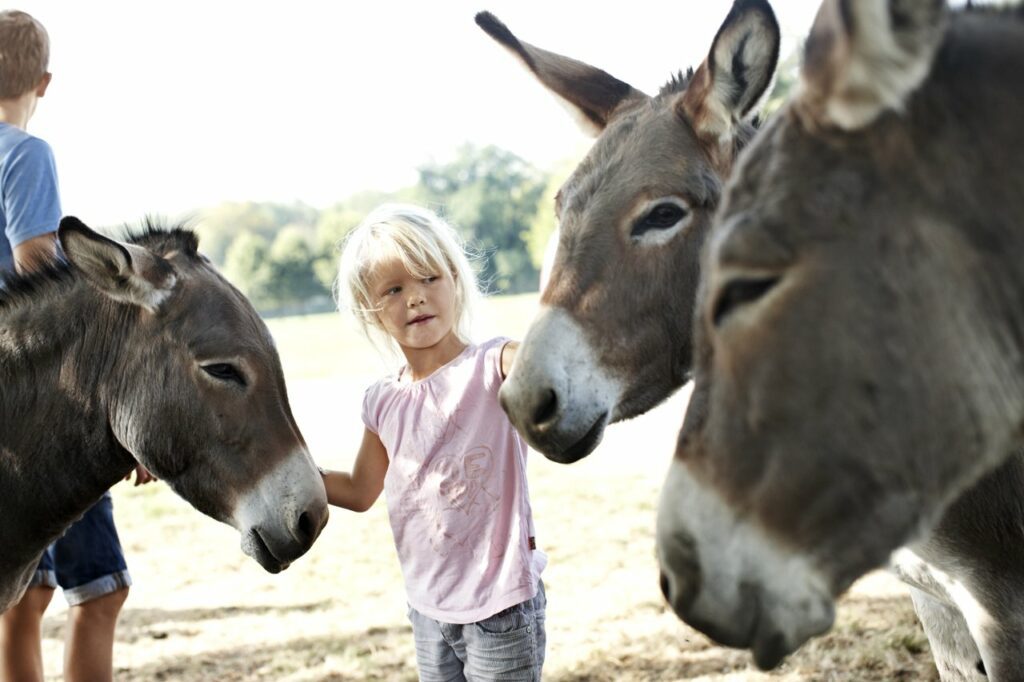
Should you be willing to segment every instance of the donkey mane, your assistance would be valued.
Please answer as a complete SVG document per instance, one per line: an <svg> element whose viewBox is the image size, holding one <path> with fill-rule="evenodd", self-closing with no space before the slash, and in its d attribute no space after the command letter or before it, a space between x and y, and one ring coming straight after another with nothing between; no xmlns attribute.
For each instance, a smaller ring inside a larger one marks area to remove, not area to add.
<svg viewBox="0 0 1024 682"><path fill-rule="evenodd" d="M684 92L692 82L695 70L689 66L685 71L681 70L671 76L668 82L663 85L652 102L655 106L666 98ZM755 115L754 117L737 125L733 142L735 154L740 152L752 138L762 123L760 115Z"/></svg>
<svg viewBox="0 0 1024 682"><path fill-rule="evenodd" d="M694 68L688 67L685 72L681 70L671 76L668 82L659 89L658 97L666 95L681 93L689 86L694 74Z"/></svg>
<svg viewBox="0 0 1024 682"><path fill-rule="evenodd" d="M61 259L46 264L31 273L0 273L0 310L12 307L50 290L69 285L79 279L77 272L65 261ZM198 252L198 237L185 222L169 226L162 225L156 220L147 216L139 227L125 225L121 228L124 234L124 241L144 247L162 257L176 250L184 254L191 260L197 261L203 258Z"/></svg>

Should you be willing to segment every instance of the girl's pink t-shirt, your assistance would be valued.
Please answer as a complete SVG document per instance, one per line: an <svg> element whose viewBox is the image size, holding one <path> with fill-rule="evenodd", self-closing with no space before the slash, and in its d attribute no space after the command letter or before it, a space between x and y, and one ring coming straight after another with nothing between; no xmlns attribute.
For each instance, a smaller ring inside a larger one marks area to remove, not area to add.
<svg viewBox="0 0 1024 682"><path fill-rule="evenodd" d="M411 607L440 622L465 624L478 621L535 596L539 577L548 559L536 546L526 478L526 445L504 414L497 399L502 380L501 352L508 339L497 338L480 345L469 345L461 354L422 381L402 380L401 375L380 380L365 392L362 421L381 438L390 459L384 485L390 521Z"/></svg>

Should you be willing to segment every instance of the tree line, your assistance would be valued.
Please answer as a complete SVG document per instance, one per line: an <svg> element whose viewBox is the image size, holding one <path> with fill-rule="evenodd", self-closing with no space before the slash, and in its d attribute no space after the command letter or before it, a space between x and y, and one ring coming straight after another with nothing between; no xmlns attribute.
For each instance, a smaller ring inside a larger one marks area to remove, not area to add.
<svg viewBox="0 0 1024 682"><path fill-rule="evenodd" d="M554 228L553 195L564 178L538 169L511 152L492 146L464 145L449 161L428 163L419 168L417 183L393 192L363 191L321 211L304 204L248 202L222 204L206 212L198 228L202 250L264 313L300 311L328 307L337 269L338 247L346 234L380 203L397 201L414 203L434 209L454 226L475 254L480 278L489 293L517 293L536 290L544 247Z"/></svg>
<svg viewBox="0 0 1024 682"><path fill-rule="evenodd" d="M338 246L348 232L379 204L396 201L413 203L433 209L449 221L477 255L480 279L488 293L517 293L536 290L546 245L555 228L554 195L577 163L572 158L553 171L541 171L513 153L496 147L466 144L449 161L427 163L419 168L417 183L394 192L367 191L353 195L326 210L318 210L303 204L225 203L207 212L198 230L202 249L263 313L298 311L329 307L337 266ZM761 109L762 120L775 113L797 81L798 50L779 63L775 86Z"/></svg>

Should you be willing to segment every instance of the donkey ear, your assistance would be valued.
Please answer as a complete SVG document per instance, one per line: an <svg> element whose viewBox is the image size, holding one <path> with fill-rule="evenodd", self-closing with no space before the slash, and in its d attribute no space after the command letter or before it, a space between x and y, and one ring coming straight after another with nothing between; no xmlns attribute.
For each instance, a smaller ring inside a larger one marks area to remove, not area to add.
<svg viewBox="0 0 1024 682"><path fill-rule="evenodd" d="M502 22L489 12L479 12L475 18L476 22L486 33L516 56L548 90L555 94L563 104L567 106L585 133L596 137L605 128L622 104L637 99L647 99L646 95L603 71L579 61L544 50L518 40Z"/></svg>
<svg viewBox="0 0 1024 682"><path fill-rule="evenodd" d="M735 125L752 112L771 84L777 67L780 45L780 31L773 11L765 0L736 0L715 37L708 55L697 71L677 104L681 114L691 123L699 137L716 142L720 145L731 143Z"/></svg>
<svg viewBox="0 0 1024 682"><path fill-rule="evenodd" d="M112 299L142 307L153 313L173 290L176 280L172 266L163 259L142 247L113 240L96 233L75 217L62 218L58 230L58 239L69 262L82 273L91 285Z"/></svg>
<svg viewBox="0 0 1024 682"><path fill-rule="evenodd" d="M887 110L900 110L909 97L927 77L945 30L947 15L946 0L823 0L806 43L799 108L820 124L851 130L863 128Z"/></svg>

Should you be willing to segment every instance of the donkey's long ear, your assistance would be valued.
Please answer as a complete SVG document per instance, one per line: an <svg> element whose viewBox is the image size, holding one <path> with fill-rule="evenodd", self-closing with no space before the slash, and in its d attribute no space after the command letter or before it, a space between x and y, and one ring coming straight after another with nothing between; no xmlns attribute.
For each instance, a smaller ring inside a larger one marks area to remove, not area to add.
<svg viewBox="0 0 1024 682"><path fill-rule="evenodd" d="M680 113L689 121L700 138L730 148L736 124L754 111L756 106L772 82L777 66L780 44L780 31L773 11L765 0L736 0L715 37L708 55L697 71L677 104ZM731 150L725 155L731 158Z"/></svg>
<svg viewBox="0 0 1024 682"><path fill-rule="evenodd" d="M801 90L798 100L798 111L812 117L818 124L852 130L867 126L885 110L900 110L909 97L927 77L945 31L947 15L946 0L823 0L806 43Z"/></svg>
<svg viewBox="0 0 1024 682"><path fill-rule="evenodd" d="M624 103L637 99L647 99L646 95L603 71L579 61L544 50L518 40L504 24L489 12L480 12L475 17L476 23L495 40L514 54L548 90L555 94L563 104L567 106L584 132L593 136L598 135Z"/></svg>
<svg viewBox="0 0 1024 682"><path fill-rule="evenodd" d="M142 247L113 240L96 233L75 217L62 218L58 230L58 237L68 261L84 275L89 283L110 298L142 307L152 312L156 311L173 289L176 279L172 266L166 261Z"/></svg>

